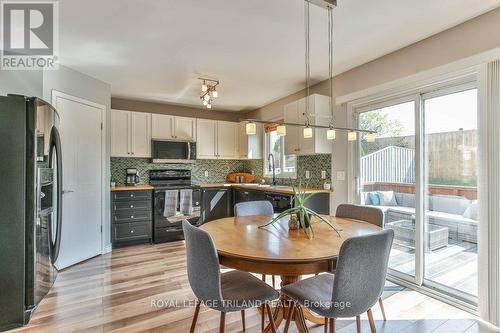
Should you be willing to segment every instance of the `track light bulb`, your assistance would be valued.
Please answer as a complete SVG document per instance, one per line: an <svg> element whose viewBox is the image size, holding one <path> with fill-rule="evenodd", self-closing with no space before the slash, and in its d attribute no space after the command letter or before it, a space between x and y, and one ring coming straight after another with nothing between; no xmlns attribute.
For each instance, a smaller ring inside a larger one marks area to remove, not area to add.
<svg viewBox="0 0 500 333"><path fill-rule="evenodd" d="M280 136L286 136L286 126L284 125L279 125L276 127L277 135Z"/></svg>
<svg viewBox="0 0 500 333"><path fill-rule="evenodd" d="M313 131L311 127L305 127L303 130L303 137L306 138L312 138L313 134Z"/></svg>
<svg viewBox="0 0 500 333"><path fill-rule="evenodd" d="M353 131L349 131L348 134L348 141L356 141L357 139L357 132Z"/></svg>
<svg viewBox="0 0 500 333"><path fill-rule="evenodd" d="M327 140L335 140L336 136L336 131L333 129L328 129L327 132Z"/></svg>

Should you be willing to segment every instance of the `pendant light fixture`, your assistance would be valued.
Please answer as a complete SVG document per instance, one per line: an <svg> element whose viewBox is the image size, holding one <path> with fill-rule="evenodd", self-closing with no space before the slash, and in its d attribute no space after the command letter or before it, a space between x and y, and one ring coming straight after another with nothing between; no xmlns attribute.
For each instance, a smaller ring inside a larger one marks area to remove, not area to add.
<svg viewBox="0 0 500 333"><path fill-rule="evenodd" d="M315 128L326 129L326 135L328 140L332 140L336 139L336 131L347 132L347 141L356 141L358 138L358 133L365 133L364 139L368 142L373 142L376 136L376 132L371 130L364 130L355 128L337 127L334 124L334 110L335 108L333 88L334 67L333 48L333 10L336 5L336 0L304 0L304 18L305 40L305 108L303 115L305 118L305 123L288 123L282 122L277 124L276 131L279 136L286 136L286 126L299 127L303 128L302 134L304 138L313 138L313 131ZM309 12L310 3L314 4L327 9L328 17L328 32L329 54L329 78L330 90L329 95L330 121L328 126L310 123L309 97L310 93L310 76L311 72L310 67L310 10ZM241 121L247 121L251 122L276 125L276 122L266 121L254 119L241 119Z"/></svg>
<svg viewBox="0 0 500 333"><path fill-rule="evenodd" d="M304 18L305 40L305 75L306 79L305 96L305 112L304 114L306 118L305 128L303 130L303 138L312 138L313 134L310 126L309 111L309 98L310 76L310 9L310 5L309 1L305 0L304 3Z"/></svg>
<svg viewBox="0 0 500 333"><path fill-rule="evenodd" d="M327 7L328 19L328 36L329 58L329 74L330 94L329 98L330 118L329 128L327 131L327 140L335 140L336 136L335 128L333 130L334 116L334 110L333 87L333 60L334 62L333 53L333 7Z"/></svg>
<svg viewBox="0 0 500 333"><path fill-rule="evenodd" d="M281 137L282 136L286 136L286 126L284 125L278 125L276 128L277 135Z"/></svg>
<svg viewBox="0 0 500 333"><path fill-rule="evenodd" d="M248 122L246 125L246 134L249 135L255 135L257 131L256 128L256 123L254 122Z"/></svg>

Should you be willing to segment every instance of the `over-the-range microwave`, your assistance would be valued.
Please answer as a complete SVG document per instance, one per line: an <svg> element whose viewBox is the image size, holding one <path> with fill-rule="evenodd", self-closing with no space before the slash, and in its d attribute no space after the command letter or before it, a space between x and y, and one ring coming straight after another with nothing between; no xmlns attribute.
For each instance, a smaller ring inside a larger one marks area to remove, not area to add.
<svg viewBox="0 0 500 333"><path fill-rule="evenodd" d="M168 140L152 140L152 163L193 163L196 159L196 142L190 141Z"/></svg>

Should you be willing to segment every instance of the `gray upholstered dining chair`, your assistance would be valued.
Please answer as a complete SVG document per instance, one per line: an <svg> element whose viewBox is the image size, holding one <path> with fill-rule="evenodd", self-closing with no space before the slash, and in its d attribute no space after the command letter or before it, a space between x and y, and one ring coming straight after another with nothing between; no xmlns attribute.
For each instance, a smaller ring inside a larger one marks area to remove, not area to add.
<svg viewBox="0 0 500 333"><path fill-rule="evenodd" d="M336 213L336 217L341 217L354 219L364 221L368 223L383 227L384 219L384 214L382 210L378 208L374 207L369 207L360 205L346 204L340 204L337 208ZM383 317L384 321L386 321L386 317L384 305L381 296L378 301ZM359 321L359 318L356 319Z"/></svg>
<svg viewBox="0 0 500 333"><path fill-rule="evenodd" d="M335 318L357 317L367 311L372 333L376 332L371 308L377 301L382 294L386 278L389 256L394 236L393 230L389 229L372 234L350 238L344 241L339 252L335 274L326 273L316 276L282 287L281 292L293 300L287 319L284 333L288 332L292 312L295 307L296 302L308 308L317 314L325 317L325 333L329 320L330 332L334 332ZM357 329L360 333L360 321L357 319Z"/></svg>
<svg viewBox="0 0 500 333"><path fill-rule="evenodd" d="M272 205L269 201L249 201L247 202L242 202L235 204L234 208L234 212L235 216L239 217L261 215L274 215L274 209ZM272 275L272 285L275 289L275 277L276 276ZM266 276L264 273L261 280L266 281Z"/></svg>
<svg viewBox="0 0 500 333"><path fill-rule="evenodd" d="M218 255L213 241L208 233L192 225L185 219L182 223L187 251L187 264L188 280L193 291L198 300L196 306L190 332L193 333L196 325L201 303L213 309L221 312L219 332L223 333L225 328L225 312L241 311L243 330L245 330L245 309L257 306L262 306L262 311L266 311L268 315L272 332L276 332L269 302L279 298L279 293L264 282L253 276L252 274L235 270L220 274Z"/></svg>

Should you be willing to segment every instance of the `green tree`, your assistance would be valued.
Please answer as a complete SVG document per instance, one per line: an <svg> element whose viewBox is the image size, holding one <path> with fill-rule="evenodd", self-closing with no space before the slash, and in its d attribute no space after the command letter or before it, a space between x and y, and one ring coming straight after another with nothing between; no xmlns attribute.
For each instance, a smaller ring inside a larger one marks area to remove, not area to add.
<svg viewBox="0 0 500 333"><path fill-rule="evenodd" d="M377 133L377 137L393 137L400 136L403 129L403 124L399 120L395 119L389 119L389 115L387 113L379 111L371 111L360 114L360 128L362 129L376 131Z"/></svg>

